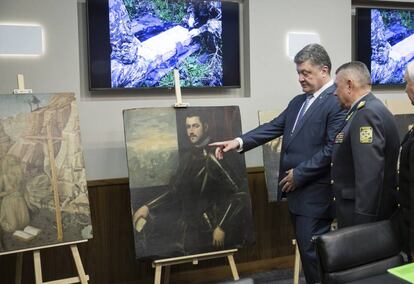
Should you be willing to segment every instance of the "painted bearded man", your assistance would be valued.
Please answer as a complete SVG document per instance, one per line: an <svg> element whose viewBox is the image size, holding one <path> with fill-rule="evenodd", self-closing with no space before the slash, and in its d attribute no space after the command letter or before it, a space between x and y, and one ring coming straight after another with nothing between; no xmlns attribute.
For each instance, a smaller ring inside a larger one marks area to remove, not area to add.
<svg viewBox="0 0 414 284"><path fill-rule="evenodd" d="M208 131L210 126L199 113L187 113L185 117L186 134L190 144L189 148L182 152L176 174L170 179L169 190L139 208L133 215L134 228L140 233L153 210L167 203L174 203L174 208L179 212L175 227L176 231L177 243L182 254L191 254L220 249L226 247L234 247L241 244L245 237L240 231L240 226L233 226L241 223L243 217L241 213L248 203L247 189L243 191L240 190L241 181L231 172L230 168L225 166L222 161L218 161L214 155L214 149L207 146L211 141Z"/></svg>

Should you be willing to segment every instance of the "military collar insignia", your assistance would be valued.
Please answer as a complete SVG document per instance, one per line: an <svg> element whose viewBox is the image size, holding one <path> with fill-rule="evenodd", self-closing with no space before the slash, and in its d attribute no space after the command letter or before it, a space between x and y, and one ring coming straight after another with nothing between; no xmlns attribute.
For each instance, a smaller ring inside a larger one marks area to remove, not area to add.
<svg viewBox="0 0 414 284"><path fill-rule="evenodd" d="M352 116L354 112L355 111L353 111L349 113L346 117L345 121L348 121Z"/></svg>
<svg viewBox="0 0 414 284"><path fill-rule="evenodd" d="M364 100L362 101L360 101L356 107L356 110L359 110L365 107L366 103L366 101ZM355 111L355 107L351 108L354 109L348 113L346 117L345 121L349 121L354 113Z"/></svg>
<svg viewBox="0 0 414 284"><path fill-rule="evenodd" d="M409 130L406 136L407 137L413 136L414 132L414 124L412 124L408 126Z"/></svg>
<svg viewBox="0 0 414 284"><path fill-rule="evenodd" d="M359 105L358 103L357 108L358 110L363 108L365 106L366 102L367 101L362 100L364 101L359 102Z"/></svg>
<svg viewBox="0 0 414 284"><path fill-rule="evenodd" d="M366 103L366 102L367 101L363 100L361 101L360 101L356 107L356 110L359 110L365 107ZM355 106L354 108L353 106L352 111L350 111L347 115L345 121L349 121L354 113L355 111Z"/></svg>

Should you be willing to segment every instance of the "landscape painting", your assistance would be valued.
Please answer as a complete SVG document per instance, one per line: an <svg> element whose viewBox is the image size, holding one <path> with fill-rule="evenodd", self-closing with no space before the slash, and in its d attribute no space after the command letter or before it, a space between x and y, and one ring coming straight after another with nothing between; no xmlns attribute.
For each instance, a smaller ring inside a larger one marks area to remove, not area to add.
<svg viewBox="0 0 414 284"><path fill-rule="evenodd" d="M240 135L241 131L240 113L238 107L231 106L227 107L194 107L182 109L166 108L143 108L124 110L124 123L130 186L132 217L136 258L158 258L189 255L231 248L238 248L253 242L251 207L244 156L236 152L226 154L222 160L215 159L215 147L208 146L211 142L225 140Z"/></svg>
<svg viewBox="0 0 414 284"><path fill-rule="evenodd" d="M16 250L38 248L54 244L77 241L92 238L92 230L85 170L80 134L78 110L74 93L57 93L55 94L38 94L0 95L0 254L12 252Z"/></svg>
<svg viewBox="0 0 414 284"><path fill-rule="evenodd" d="M274 202L282 199L282 197L279 193L278 188L279 173L279 169L281 153L282 137L280 137L268 142L262 146L263 154L263 159L265 174L266 183L268 194L268 202ZM263 124L268 122L280 114L278 111L259 111L259 124Z"/></svg>

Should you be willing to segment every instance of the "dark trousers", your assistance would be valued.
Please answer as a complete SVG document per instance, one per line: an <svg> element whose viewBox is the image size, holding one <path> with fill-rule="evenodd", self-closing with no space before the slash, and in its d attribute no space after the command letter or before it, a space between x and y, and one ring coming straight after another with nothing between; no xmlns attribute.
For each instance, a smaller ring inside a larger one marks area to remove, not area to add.
<svg viewBox="0 0 414 284"><path fill-rule="evenodd" d="M390 219L400 244L402 250L407 256L407 261L412 262L413 260L411 256L411 251L414 251L414 248L410 248L410 222L414 222L410 217L409 209L403 207L399 207L396 211L391 217Z"/></svg>
<svg viewBox="0 0 414 284"><path fill-rule="evenodd" d="M331 219L322 219L311 217L296 215L291 213L291 217L293 226L295 231L296 239L300 254L301 258L302 266L306 280L308 284L312 283L316 283L320 282L320 278L319 274L315 248L312 242L312 237L316 235L320 235L326 233L330 231Z"/></svg>

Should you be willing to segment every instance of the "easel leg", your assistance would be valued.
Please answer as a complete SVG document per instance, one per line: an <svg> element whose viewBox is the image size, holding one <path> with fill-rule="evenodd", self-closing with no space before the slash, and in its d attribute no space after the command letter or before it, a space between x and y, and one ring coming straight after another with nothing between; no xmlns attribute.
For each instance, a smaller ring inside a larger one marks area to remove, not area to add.
<svg viewBox="0 0 414 284"><path fill-rule="evenodd" d="M17 253L16 256L16 271L15 280L15 284L21 284L22 276L22 271L23 257L23 253Z"/></svg>
<svg viewBox="0 0 414 284"><path fill-rule="evenodd" d="M299 251L298 246L295 239L294 240L293 238L292 243L295 247L295 256L294 267L294 271L293 284L298 284L299 282L300 264L300 255Z"/></svg>
<svg viewBox="0 0 414 284"><path fill-rule="evenodd" d="M33 251L34 262L35 278L35 283L37 284L41 284L43 283L42 276L41 264L40 251L38 250L34 250L36 251Z"/></svg>
<svg viewBox="0 0 414 284"><path fill-rule="evenodd" d="M172 266L168 265L166 267L165 265L164 279L163 284L169 284L169 280L170 276L171 267Z"/></svg>
<svg viewBox="0 0 414 284"><path fill-rule="evenodd" d="M236 267L234 259L233 254L230 254L227 256L230 267L232 272L233 278L236 281L240 279L238 274L237 267Z"/></svg>
<svg viewBox="0 0 414 284"><path fill-rule="evenodd" d="M87 279L82 263L77 246L78 245L70 245L71 249L74 260L81 284L86 284L88 283Z"/></svg>
<svg viewBox="0 0 414 284"><path fill-rule="evenodd" d="M155 273L154 284L160 284L161 282L161 281L162 265L156 265L155 268Z"/></svg>

